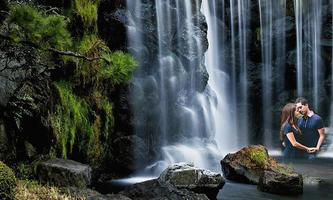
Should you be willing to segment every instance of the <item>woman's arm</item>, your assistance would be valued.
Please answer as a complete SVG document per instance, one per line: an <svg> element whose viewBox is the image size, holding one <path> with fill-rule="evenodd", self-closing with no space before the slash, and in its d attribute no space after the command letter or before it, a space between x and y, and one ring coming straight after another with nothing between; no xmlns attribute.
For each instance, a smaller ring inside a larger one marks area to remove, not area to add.
<svg viewBox="0 0 333 200"><path fill-rule="evenodd" d="M310 151L310 148L307 147L297 142L294 136L294 133L292 132L287 133L286 135L293 147L304 150L308 152Z"/></svg>

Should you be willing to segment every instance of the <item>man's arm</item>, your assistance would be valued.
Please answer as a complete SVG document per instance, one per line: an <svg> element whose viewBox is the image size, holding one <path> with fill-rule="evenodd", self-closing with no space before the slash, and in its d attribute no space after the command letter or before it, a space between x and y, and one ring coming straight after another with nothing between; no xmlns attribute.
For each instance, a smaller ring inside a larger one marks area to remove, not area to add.
<svg viewBox="0 0 333 200"><path fill-rule="evenodd" d="M316 148L316 151L319 151L322 144L324 140L325 136L325 129L323 128L319 129L318 128L319 137Z"/></svg>

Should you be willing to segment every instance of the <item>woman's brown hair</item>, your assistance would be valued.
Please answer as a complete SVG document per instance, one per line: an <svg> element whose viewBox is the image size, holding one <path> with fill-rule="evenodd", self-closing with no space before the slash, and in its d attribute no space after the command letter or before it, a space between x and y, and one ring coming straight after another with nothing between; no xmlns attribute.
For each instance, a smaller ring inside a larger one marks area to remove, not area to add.
<svg viewBox="0 0 333 200"><path fill-rule="evenodd" d="M281 117L281 121L280 136L280 140L283 141L284 139L284 135L283 130L284 132L284 126L288 123L297 129L300 134L301 134L301 132L297 125L297 121L295 115L296 107L294 103L288 103L282 108Z"/></svg>

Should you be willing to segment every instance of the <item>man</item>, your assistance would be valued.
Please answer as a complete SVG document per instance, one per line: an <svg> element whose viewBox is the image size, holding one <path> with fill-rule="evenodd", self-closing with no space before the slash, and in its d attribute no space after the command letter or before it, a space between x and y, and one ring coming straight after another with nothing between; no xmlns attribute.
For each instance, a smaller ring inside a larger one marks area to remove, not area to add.
<svg viewBox="0 0 333 200"><path fill-rule="evenodd" d="M325 133L324 124L322 118L311 110L310 110L308 102L305 98L301 97L300 97L295 100L296 107L296 111L302 114L303 116L299 118L297 123L299 128L301 129L302 137L302 143L306 146L310 147L314 147L315 152L319 152L322 144L325 137ZM307 154L308 159L309 158L315 158L314 154Z"/></svg>

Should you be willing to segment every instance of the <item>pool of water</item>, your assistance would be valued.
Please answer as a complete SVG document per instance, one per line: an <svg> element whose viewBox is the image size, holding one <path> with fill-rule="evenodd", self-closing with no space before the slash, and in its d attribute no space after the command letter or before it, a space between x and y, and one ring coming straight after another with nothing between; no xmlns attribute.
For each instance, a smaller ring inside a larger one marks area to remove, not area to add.
<svg viewBox="0 0 333 200"><path fill-rule="evenodd" d="M304 200L310 199L312 200L316 199L321 200L333 200L333 158L318 158L314 160L296 160L285 164L294 168L298 172L302 174L305 178L304 183L303 194L296 196L290 196L276 195L262 192L258 190L256 185L243 184L227 181L223 188L219 193L217 199L222 200L241 200L245 199L274 200L274 199L281 200L297 199Z"/></svg>

